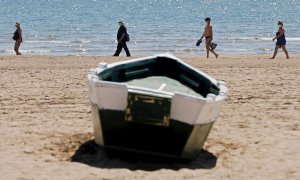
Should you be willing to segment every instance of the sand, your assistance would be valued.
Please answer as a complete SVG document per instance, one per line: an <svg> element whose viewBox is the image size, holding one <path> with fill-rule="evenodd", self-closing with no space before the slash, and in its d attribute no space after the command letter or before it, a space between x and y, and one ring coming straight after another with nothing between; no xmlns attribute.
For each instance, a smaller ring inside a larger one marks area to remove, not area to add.
<svg viewBox="0 0 300 180"><path fill-rule="evenodd" d="M116 158L110 159L105 153L101 147L97 147L93 142L93 130L90 106L88 98L86 77L89 69L94 67L100 62L115 62L129 58L123 57L27 56L0 56L0 63L0 160L0 179L273 179L300 179L300 55L291 55L291 59L287 60L280 54L275 60L271 60L266 56L249 55L241 56L229 56L221 57L217 60L213 58L209 59L197 56L183 55L182 59L189 64L202 70L217 79L225 81L229 89L229 97L222 108L220 116L215 124L204 146L206 152L190 163L186 164L175 163L171 164L139 162L129 162Z"/></svg>

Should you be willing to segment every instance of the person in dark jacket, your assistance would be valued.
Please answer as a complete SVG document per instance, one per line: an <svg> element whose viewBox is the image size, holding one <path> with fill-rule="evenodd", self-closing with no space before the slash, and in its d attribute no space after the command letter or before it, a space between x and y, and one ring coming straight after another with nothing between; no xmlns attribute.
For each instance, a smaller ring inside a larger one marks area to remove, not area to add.
<svg viewBox="0 0 300 180"><path fill-rule="evenodd" d="M16 22L15 27L16 27L16 31L14 33L13 40L15 40L15 43L14 50L16 53L16 55L23 55L19 52L19 48L22 42L22 31L20 26L20 22Z"/></svg>
<svg viewBox="0 0 300 180"><path fill-rule="evenodd" d="M120 27L119 28L117 35L117 39L118 43L116 52L115 52L114 56L119 56L119 55L122 50L123 47L128 57L131 56L128 48L126 44L126 38L127 30L124 24L123 20L121 20L118 22Z"/></svg>

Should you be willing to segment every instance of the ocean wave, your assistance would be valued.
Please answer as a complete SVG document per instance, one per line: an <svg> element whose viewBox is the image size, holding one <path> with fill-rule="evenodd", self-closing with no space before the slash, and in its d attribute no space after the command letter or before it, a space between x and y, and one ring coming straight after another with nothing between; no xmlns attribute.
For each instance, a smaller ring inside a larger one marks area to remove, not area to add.
<svg viewBox="0 0 300 180"><path fill-rule="evenodd" d="M51 52L51 50L41 49L22 49L19 51L25 54L50 54ZM0 50L0 54L15 54L14 50L12 49L8 49L4 50Z"/></svg>
<svg viewBox="0 0 300 180"><path fill-rule="evenodd" d="M42 43L57 44L88 44L111 43L115 43L115 40L113 39L107 39L91 40L86 39L78 40L67 40L69 41L63 40L26 40L26 39L23 41L29 44L38 44Z"/></svg>
<svg viewBox="0 0 300 180"><path fill-rule="evenodd" d="M300 41L300 37L287 37L286 39L289 41Z"/></svg>
<svg viewBox="0 0 300 180"><path fill-rule="evenodd" d="M70 43L81 44L88 44L94 42L91 40L71 40Z"/></svg>
<svg viewBox="0 0 300 180"><path fill-rule="evenodd" d="M27 54L50 54L51 52L51 50L41 49L29 49L25 50L27 49L23 50L21 49L20 51Z"/></svg>
<svg viewBox="0 0 300 180"><path fill-rule="evenodd" d="M273 37L227 37L229 38L225 38L225 40L228 40L235 41L243 40L248 41L246 40L253 41L272 41ZM286 39L290 41L300 41L300 37L287 37Z"/></svg>
<svg viewBox="0 0 300 180"><path fill-rule="evenodd" d="M229 38L225 38L225 40L238 41L243 40L248 41L246 40L251 41L269 41L273 39L270 37L227 37Z"/></svg>
<svg viewBox="0 0 300 180"><path fill-rule="evenodd" d="M51 43L56 44L67 44L71 42L71 41L54 40L24 40L24 43L33 44L48 43L50 43L53 44Z"/></svg>

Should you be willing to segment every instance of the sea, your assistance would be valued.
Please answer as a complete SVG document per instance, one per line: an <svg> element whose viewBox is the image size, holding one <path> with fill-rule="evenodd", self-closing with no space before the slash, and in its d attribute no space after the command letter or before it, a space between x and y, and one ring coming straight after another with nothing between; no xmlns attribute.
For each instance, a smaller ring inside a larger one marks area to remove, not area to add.
<svg viewBox="0 0 300 180"><path fill-rule="evenodd" d="M116 35L119 27L118 23L119 19L123 19L131 39L127 44L133 56L153 55L163 53L201 55L206 53L203 42L198 48L195 43L202 36L204 25L204 18L211 17L214 36L213 42L218 44L216 52L220 54L272 54L276 43L271 41L278 29L277 22L282 19L286 33L288 53L300 53L300 0L12 0L0 0L0 55L14 55L12 38L16 21L20 21L23 32L23 42L20 48L21 53L32 55L50 55L65 56L69 55L82 56L100 56L113 55L117 45ZM124 49L121 55L125 55Z"/></svg>

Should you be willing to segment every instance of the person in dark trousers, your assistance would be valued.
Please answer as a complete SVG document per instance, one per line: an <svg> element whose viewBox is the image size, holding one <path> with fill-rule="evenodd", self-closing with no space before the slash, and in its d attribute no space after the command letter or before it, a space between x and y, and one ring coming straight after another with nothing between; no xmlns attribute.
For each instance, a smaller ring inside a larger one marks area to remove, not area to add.
<svg viewBox="0 0 300 180"><path fill-rule="evenodd" d="M122 50L123 47L128 57L131 56L131 55L128 48L126 44L126 38L127 30L124 24L123 20L121 20L118 22L120 27L119 28L117 35L118 45L117 44L117 49L114 55L115 56L119 56L119 55Z"/></svg>
<svg viewBox="0 0 300 180"><path fill-rule="evenodd" d="M278 21L278 33L277 31L276 36L277 37L273 38L273 41L277 40L275 50L274 48L274 53L272 57L269 59L275 59L276 56L279 48L282 48L286 56L286 59L289 59L288 50L287 52L286 46L285 29L283 27L283 23L282 21Z"/></svg>
<svg viewBox="0 0 300 180"><path fill-rule="evenodd" d="M16 27L16 31L15 31L13 36L13 40L15 40L14 50L16 53L16 55L23 55L19 52L19 48L22 42L22 31L20 26L20 22L16 22L15 27Z"/></svg>

